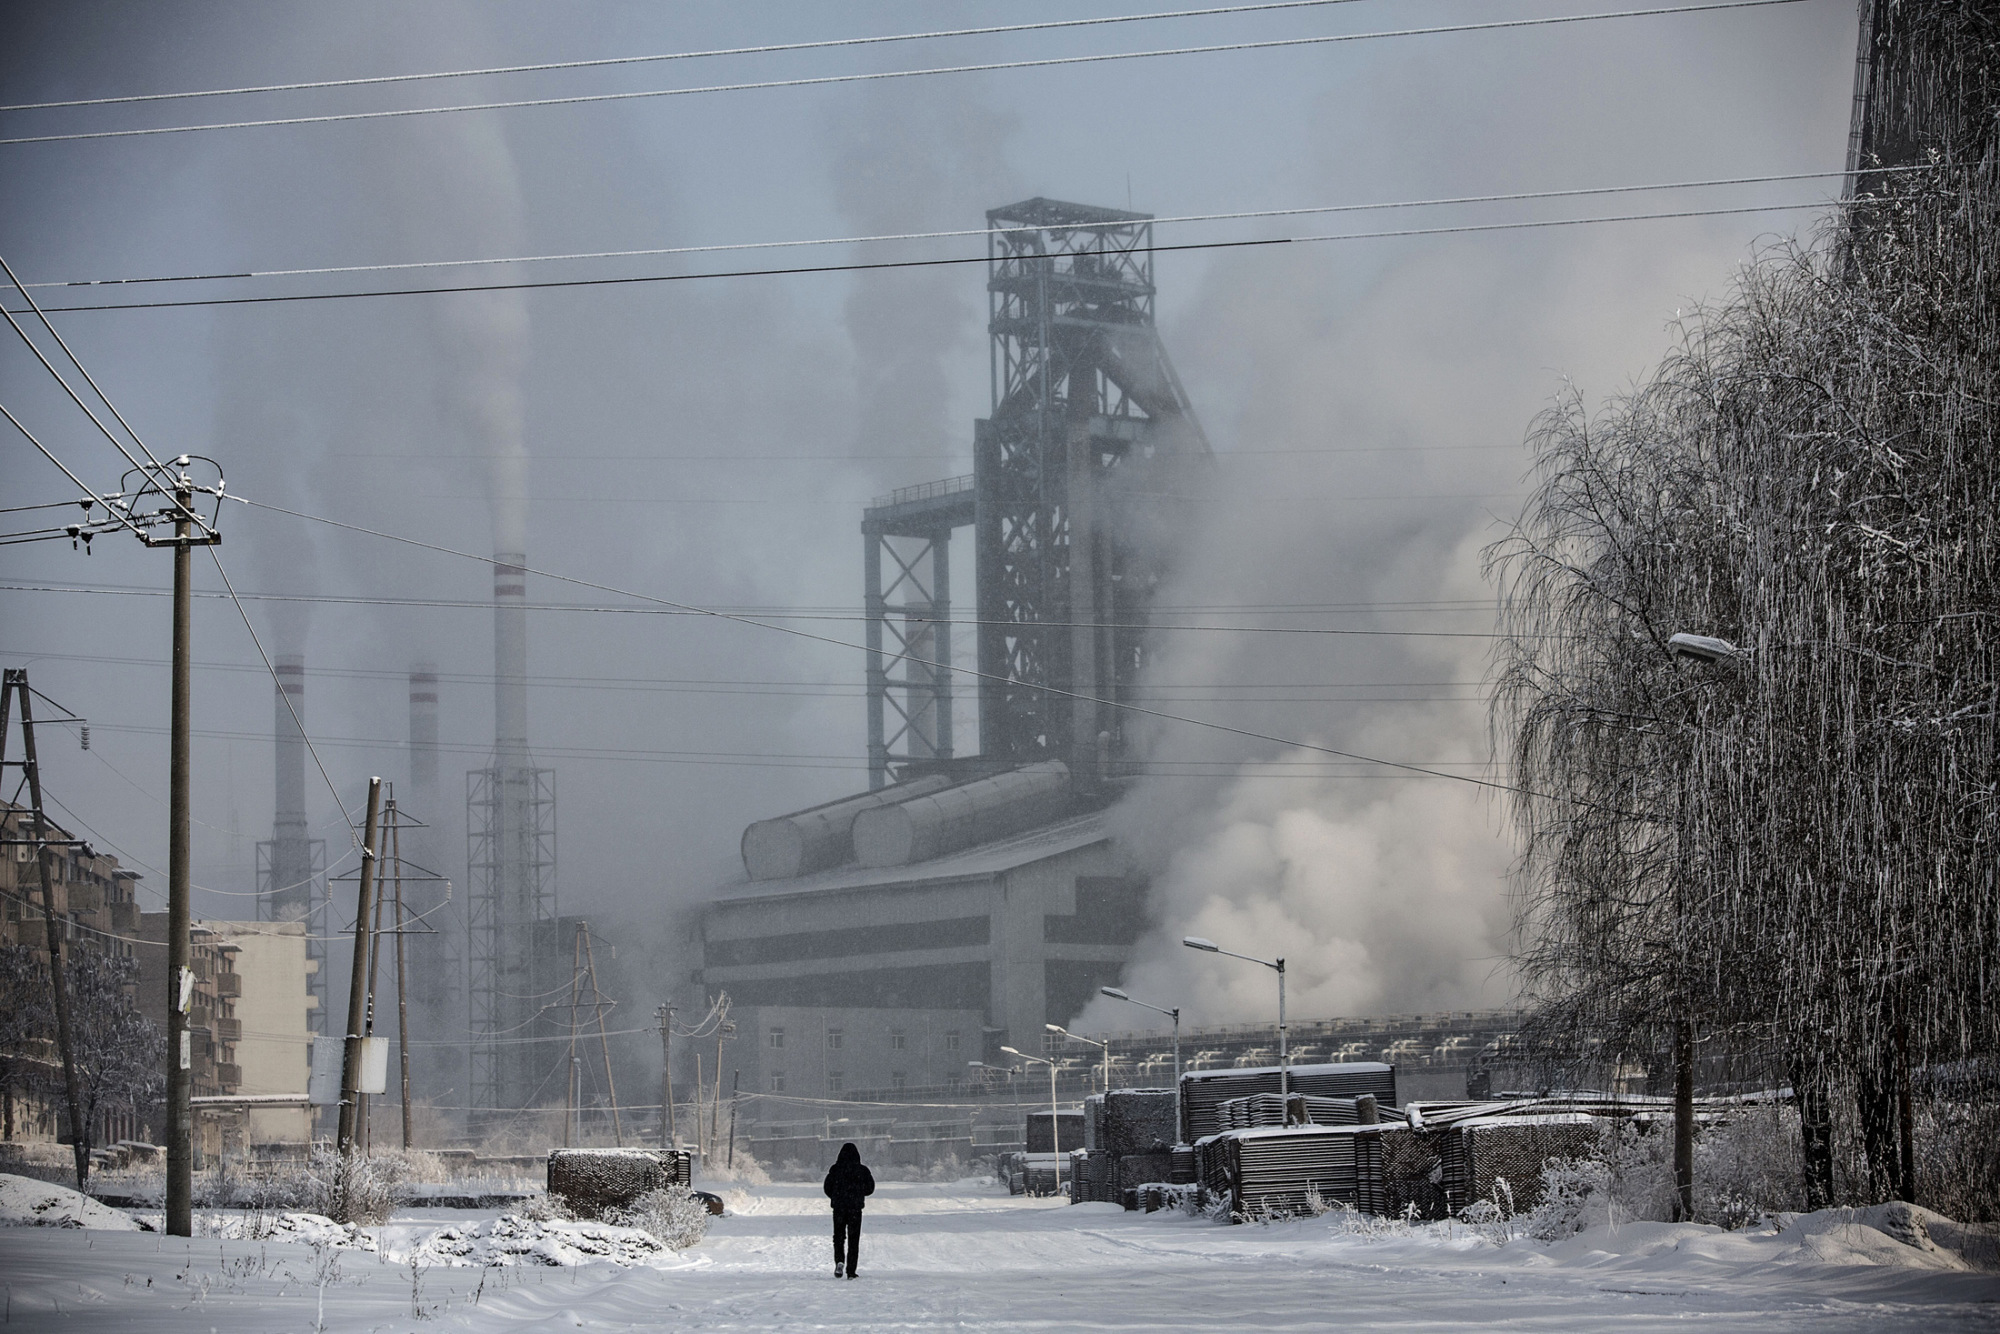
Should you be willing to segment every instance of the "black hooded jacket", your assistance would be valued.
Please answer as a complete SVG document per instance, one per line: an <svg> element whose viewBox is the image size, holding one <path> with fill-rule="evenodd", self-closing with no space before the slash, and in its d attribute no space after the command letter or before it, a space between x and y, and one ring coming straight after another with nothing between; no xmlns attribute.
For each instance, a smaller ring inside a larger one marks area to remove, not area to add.
<svg viewBox="0 0 2000 1334"><path fill-rule="evenodd" d="M851 1142L843 1144L835 1163L826 1176L823 1188L835 1211L848 1212L860 1212L865 1206L865 1198L875 1190L875 1182L871 1172L861 1161L857 1146Z"/></svg>

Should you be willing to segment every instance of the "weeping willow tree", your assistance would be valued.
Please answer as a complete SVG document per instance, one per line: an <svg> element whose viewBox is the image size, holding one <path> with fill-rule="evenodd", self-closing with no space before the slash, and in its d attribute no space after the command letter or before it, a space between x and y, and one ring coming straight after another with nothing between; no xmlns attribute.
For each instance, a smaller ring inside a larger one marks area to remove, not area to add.
<svg viewBox="0 0 2000 1334"><path fill-rule="evenodd" d="M1915 1103L1958 1063L1990 1062L2000 1047L2000 545L2000 154L1996 154L1996 20L1975 5L1878 6L1878 116L1918 151L1926 170L1875 174L1814 245L1783 248L1747 268L1730 299L1688 321L1674 350L1638 389L1593 416L1572 396L1535 423L1536 486L1514 530L1488 553L1506 617L1492 710L1497 744L1512 766L1522 841L1522 960L1550 1030L1579 1050L1652 1053L1674 1025L1772 1044L1800 1101L1808 1202L1833 1199L1836 1108L1853 1108L1863 1169L1843 1193L1875 1198L1916 1193ZM1675 632L1725 638L1740 650L1708 662L1670 653Z"/></svg>

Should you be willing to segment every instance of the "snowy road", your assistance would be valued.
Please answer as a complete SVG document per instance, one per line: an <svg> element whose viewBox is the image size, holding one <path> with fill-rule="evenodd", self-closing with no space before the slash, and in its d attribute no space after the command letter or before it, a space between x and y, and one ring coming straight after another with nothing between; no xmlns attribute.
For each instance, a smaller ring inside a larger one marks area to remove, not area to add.
<svg viewBox="0 0 2000 1334"><path fill-rule="evenodd" d="M381 1236L387 1255L340 1252L338 1275L307 1246L32 1228L0 1229L9 1332L82 1328L186 1334L314 1330L324 1286L324 1328L341 1331L716 1330L832 1330L1295 1329L1637 1331L1686 1327L1777 1334L1793 1331L2000 1329L2000 1276L1955 1271L1866 1229L1838 1229L1815 1236L1732 1234L1646 1223L1548 1248L1524 1241L1497 1248L1457 1228L1378 1238L1344 1234L1332 1219L1234 1228L1176 1214L1130 1215L1112 1207L1012 1198L988 1185L884 1185L867 1210L860 1280L833 1278L826 1210L815 1186L775 1185L732 1194L733 1211L693 1253L660 1266L413 1270L394 1258L415 1236L471 1215L440 1211L401 1215Z"/></svg>

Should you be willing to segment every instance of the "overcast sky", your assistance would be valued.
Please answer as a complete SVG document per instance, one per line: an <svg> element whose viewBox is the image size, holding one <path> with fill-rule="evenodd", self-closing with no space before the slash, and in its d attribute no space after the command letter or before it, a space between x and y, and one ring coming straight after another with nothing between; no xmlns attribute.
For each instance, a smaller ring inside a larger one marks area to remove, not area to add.
<svg viewBox="0 0 2000 1334"><path fill-rule="evenodd" d="M28 283L566 253L980 227L985 209L1036 194L1179 215L1837 170L1844 161L1856 21L1848 0L1805 0L1760 8L1047 68L377 120L0 147L0 251ZM696 605L854 616L860 596L860 507L889 488L970 471L971 422L990 406L979 266L54 316L60 331L155 452L213 455L243 495L477 554L492 552L507 452L525 450L526 546L533 566ZM1658 358L1677 314L1721 293L1758 247L1810 231L1837 179L1621 196L1161 227L1162 244L1748 206L1763 212L1538 230L1167 253L1158 259L1160 325L1222 463L1169 604L1210 625L1428 632L1344 637L1177 631L1154 684L1169 710L1471 774L1488 758L1479 683L1492 616L1478 552L1520 500L1525 427L1567 380L1601 403ZM1152 774L1121 817L1155 876L1162 943L1190 930L1316 959L1297 982L1301 1014L1444 1008L1504 1000L1507 844L1498 807L1473 792L1160 723L1149 738ZM859 653L531 580L531 598L620 609L531 614L531 740L559 776L563 910L655 919L731 876L742 824L865 786ZM12 4L0 18L0 98L5 104L662 52L1145 11L1143 3L112 4ZM462 771L482 763L493 738L488 567L239 506L224 510L221 555L239 591L351 601L248 604L268 650L308 655L310 731L351 809L369 774L405 775L405 670L417 658L441 664L446 809L431 816L461 850ZM171 556L107 535L88 557L63 543L0 547L0 658L94 724L89 755L57 736L42 745L50 791L128 863L165 867L168 601L52 588L165 590ZM1049 32L350 89L0 113L0 137L624 91L1491 21L1591 9L1536 0L1360 0L1335 6ZM249 917L256 841L270 836L271 689L233 606L205 599L195 612L197 913ZM130 287L111 299L175 300L512 278L599 277L982 253L978 240ZM94 488L115 488L122 463L16 340L0 348L0 399ZM73 488L17 436L0 443L5 503L66 499ZM1263 981L1216 971L1195 1008L1211 1021L1261 1015ZM346 842L332 798L315 777L311 817L336 852ZM1141 951L1145 984L1182 987L1163 944ZM858 643L852 619L786 622ZM960 550L958 606L970 607L970 549ZM415 598L469 607L382 607L367 600ZM196 588L221 588L204 555Z"/></svg>

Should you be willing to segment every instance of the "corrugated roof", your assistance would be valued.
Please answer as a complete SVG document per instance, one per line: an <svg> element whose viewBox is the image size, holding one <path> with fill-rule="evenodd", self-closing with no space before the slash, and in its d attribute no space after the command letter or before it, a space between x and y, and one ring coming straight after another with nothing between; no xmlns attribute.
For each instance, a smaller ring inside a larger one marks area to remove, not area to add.
<svg viewBox="0 0 2000 1334"><path fill-rule="evenodd" d="M935 858L899 867L867 868L851 864L790 879L752 882L746 877L722 886L714 896L717 902L848 890L990 876L1105 841L1110 837L1105 811L1073 818Z"/></svg>

